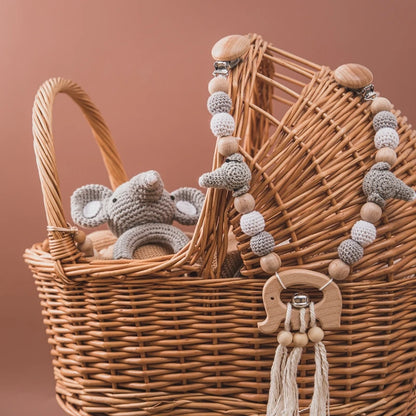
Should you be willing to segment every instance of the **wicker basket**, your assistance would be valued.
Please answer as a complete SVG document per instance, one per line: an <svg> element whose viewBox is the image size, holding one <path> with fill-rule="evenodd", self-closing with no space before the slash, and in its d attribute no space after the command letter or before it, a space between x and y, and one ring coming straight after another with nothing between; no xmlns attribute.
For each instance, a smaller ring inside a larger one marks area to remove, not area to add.
<svg viewBox="0 0 416 416"><path fill-rule="evenodd" d="M259 266L259 259L250 252L247 237L239 229L239 218L226 191L209 189L202 215L190 244L177 254L145 260L87 260L77 249L69 232L49 231L50 253L37 244L25 251L25 259L34 275L40 298L52 352L58 401L68 414L80 416L209 415L264 415L269 385L269 374L276 344L275 337L259 334L257 323L265 318L261 293L266 278ZM252 192L266 220L266 228L280 245L276 248L285 268L301 267L325 273L329 262L336 257L336 247L348 234L365 200L361 187L363 176L373 162L373 134L368 103L337 85L330 69L312 63L269 45L258 36L252 35L250 49L243 62L231 72L230 84L237 135L245 139L241 149L253 171ZM330 364L331 415L410 416L416 413L415 381L416 311L416 205L393 200L388 203L379 226L377 240L369 247L348 280L340 284L343 296L342 328L326 334L325 340ZM36 97L33 116L35 146L48 224L55 227L68 227L62 207L54 155L51 122L52 103L57 93L64 92L73 98L87 117L102 153L113 188L127 179L109 132L98 111L83 91L75 83L53 78L41 87ZM400 145L394 172L410 186L416 185L416 134L396 109L399 122ZM236 234L244 263L243 278L221 278L221 269L227 250L227 234L231 224ZM311 348L304 354L299 369L300 407L308 407L313 387L313 353ZM215 151L214 168L222 163Z"/></svg>

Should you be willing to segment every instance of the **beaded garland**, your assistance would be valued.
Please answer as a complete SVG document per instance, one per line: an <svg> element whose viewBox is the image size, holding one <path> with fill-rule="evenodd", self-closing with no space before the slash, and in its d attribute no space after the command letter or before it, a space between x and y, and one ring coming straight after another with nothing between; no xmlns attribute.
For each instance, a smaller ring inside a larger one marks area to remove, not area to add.
<svg viewBox="0 0 416 416"><path fill-rule="evenodd" d="M249 190L251 175L247 171L248 167L238 152L240 138L232 136L235 125L234 119L230 114L233 102L228 94L228 71L227 62L221 62L222 68L220 72L214 71L214 77L208 85L210 96L207 103L208 111L212 114L211 131L218 139L218 152L226 158L224 164L213 172L202 175L199 182L201 186L227 189L233 192L235 210L241 214L240 223L242 231L250 237L250 247L253 253L260 257L260 265L263 271L269 274L274 274L280 269L281 260L277 253L274 253L275 243L272 235L265 230L265 221L261 213L255 210L255 201ZM363 190L368 200L362 207L360 213L361 219L354 224L351 231L351 237L341 242L337 248L338 258L330 262L328 269L329 276L335 280L343 280L350 274L351 266L364 256L364 248L376 239L376 228L374 224L380 220L386 199L393 198L409 201L415 199L415 191L400 180L389 170L398 159L395 150L399 144L398 125L396 117L391 111L393 107L387 98L377 97L374 93L365 90L364 100L372 100L370 109L373 115L373 126L375 131L374 144L377 150L375 157L376 162L365 176L363 183ZM238 167L234 162L238 160Z"/></svg>

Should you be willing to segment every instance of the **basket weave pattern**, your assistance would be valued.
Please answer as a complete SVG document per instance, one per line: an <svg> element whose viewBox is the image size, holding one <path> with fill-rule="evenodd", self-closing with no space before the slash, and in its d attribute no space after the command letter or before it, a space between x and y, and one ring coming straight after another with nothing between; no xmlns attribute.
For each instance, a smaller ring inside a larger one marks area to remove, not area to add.
<svg viewBox="0 0 416 416"><path fill-rule="evenodd" d="M49 231L51 253L43 251L40 243L25 251L25 258L35 277L52 351L58 401L68 413L75 416L214 415L264 415L269 385L269 373L276 345L276 337L259 334L257 323L265 318L261 293L266 278L259 266L259 259L250 252L248 239L239 229L239 219L226 192L210 188L200 220L190 243L180 253L146 260L87 260L78 251L69 232ZM233 70L230 84L237 135L245 139L241 149L253 171L252 192L256 199L256 207L266 218L266 228L280 245L276 248L285 268L301 267L325 273L339 243L347 237L365 199L361 189L362 180L374 157L373 133L368 103L337 85L331 71L269 45L258 36L252 36L252 46L243 63ZM342 328L326 334L325 340L330 364L331 415L410 416L415 412L416 305L413 300L416 295L416 205L397 201L389 201L377 230L377 240L365 250L365 257L356 264L349 279L340 285L343 296ZM55 79L44 84L37 94L34 110L34 136L48 225L66 227L55 164L51 123L52 104L57 92L67 93L80 105L90 124L102 152L113 187L125 181L126 176L108 130L99 113L82 90L70 81ZM400 112L396 111L399 122L400 146L394 172L411 187L416 185L416 136ZM227 235L231 223L236 234L244 263L241 278L219 278L227 250ZM308 407L313 387L313 351L308 347L299 368L300 407ZM215 151L213 169L223 162Z"/></svg>

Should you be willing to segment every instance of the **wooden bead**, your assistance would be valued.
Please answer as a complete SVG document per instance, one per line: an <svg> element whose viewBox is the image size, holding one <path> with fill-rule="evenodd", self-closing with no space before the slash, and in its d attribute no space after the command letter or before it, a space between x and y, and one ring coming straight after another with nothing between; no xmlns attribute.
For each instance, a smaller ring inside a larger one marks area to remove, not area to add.
<svg viewBox="0 0 416 416"><path fill-rule="evenodd" d="M213 47L211 52L212 56L215 60L226 61L231 61L236 59L242 56L247 52L250 47L250 43L249 39L245 36L237 35L229 35L219 40Z"/></svg>
<svg viewBox="0 0 416 416"><path fill-rule="evenodd" d="M277 336L277 340L280 345L284 346L288 346L292 343L293 339L293 335L288 331L282 330Z"/></svg>
<svg viewBox="0 0 416 416"><path fill-rule="evenodd" d="M376 152L375 159L376 162L386 162L390 164L390 166L392 166L396 163L397 159L397 155L394 149L387 147L383 147Z"/></svg>
<svg viewBox="0 0 416 416"><path fill-rule="evenodd" d="M81 251L88 257L94 256L93 242L92 241L90 238L86 238L84 242L78 245L78 249Z"/></svg>
<svg viewBox="0 0 416 416"><path fill-rule="evenodd" d="M308 336L306 333L302 333L298 332L299 333L295 333L293 337L293 342L295 347L305 347L308 343L309 341Z"/></svg>
<svg viewBox="0 0 416 416"><path fill-rule="evenodd" d="M50 251L49 240L47 237L42 243L41 247L43 251L48 252Z"/></svg>
<svg viewBox="0 0 416 416"><path fill-rule="evenodd" d="M262 269L265 273L272 274L276 273L280 268L281 266L281 260L279 256L275 253L270 253L260 258L260 265Z"/></svg>
<svg viewBox="0 0 416 416"><path fill-rule="evenodd" d="M228 137L223 137L218 139L218 151L222 156L226 157L234 153L237 153L239 149L239 140L241 139L233 136L226 136Z"/></svg>
<svg viewBox="0 0 416 416"><path fill-rule="evenodd" d="M84 231L80 230L79 230L75 233L74 238L75 242L79 243L83 243L86 239L86 235Z"/></svg>
<svg viewBox="0 0 416 416"><path fill-rule="evenodd" d="M239 196L234 199L234 206L238 213L245 214L250 212L254 210L255 206L255 202L254 198L251 194L247 193L243 194L244 195Z"/></svg>
<svg viewBox="0 0 416 416"><path fill-rule="evenodd" d="M334 72L334 76L336 81L341 85L347 88L354 89L360 89L372 83L373 79L373 74L369 69L362 65L358 64L351 63L339 66Z"/></svg>
<svg viewBox="0 0 416 416"><path fill-rule="evenodd" d="M322 341L324 337L324 332L320 327L316 326L309 329L308 334L309 340L314 343L317 343Z"/></svg>
<svg viewBox="0 0 416 416"><path fill-rule="evenodd" d="M342 261L341 259L336 259L332 261L331 262L328 267L328 272L331 278L335 280L343 280L347 278L349 276L350 272L350 266Z"/></svg>
<svg viewBox="0 0 416 416"><path fill-rule="evenodd" d="M360 212L361 218L365 221L367 221L374 224L376 222L381 218L382 214L382 208L377 204L373 202L366 202L362 207Z"/></svg>
<svg viewBox="0 0 416 416"><path fill-rule="evenodd" d="M378 112L385 111L390 111L394 107L393 106L390 101L386 98L382 97L376 97L372 102L370 108L370 109L373 114L377 114Z"/></svg>
<svg viewBox="0 0 416 416"><path fill-rule="evenodd" d="M223 92L228 93L229 87L229 83L227 78L223 76L217 76L212 79L211 80L208 85L208 90L210 94L214 94L213 93L222 91Z"/></svg>

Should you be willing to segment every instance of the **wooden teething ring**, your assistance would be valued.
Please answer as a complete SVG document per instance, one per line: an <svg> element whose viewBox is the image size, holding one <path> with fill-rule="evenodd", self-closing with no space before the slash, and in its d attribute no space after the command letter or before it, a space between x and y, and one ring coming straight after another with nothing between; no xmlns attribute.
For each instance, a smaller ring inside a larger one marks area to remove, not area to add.
<svg viewBox="0 0 416 416"><path fill-rule="evenodd" d="M277 332L280 324L285 318L286 314L286 306L282 301L280 296L282 291L286 288L298 285L305 285L322 290L323 295L323 299L315 305L316 318L320 321L322 329L335 329L340 327L340 321L342 309L342 298L341 293L338 287L330 278L323 274L318 272L304 269L289 269L272 276L268 279L263 288L263 301L267 316L263 322L258 323L258 327L263 333L270 334ZM291 326L293 330L298 330L300 326L299 310L294 308L292 312ZM306 320L309 321L309 311L307 311Z"/></svg>

